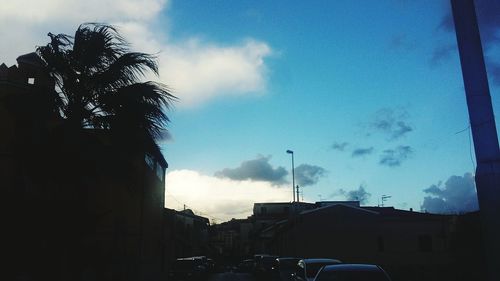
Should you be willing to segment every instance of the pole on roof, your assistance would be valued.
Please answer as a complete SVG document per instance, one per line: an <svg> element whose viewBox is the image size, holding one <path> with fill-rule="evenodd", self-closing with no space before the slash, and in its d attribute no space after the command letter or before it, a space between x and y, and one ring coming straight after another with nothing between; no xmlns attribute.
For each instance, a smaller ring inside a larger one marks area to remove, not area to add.
<svg viewBox="0 0 500 281"><path fill-rule="evenodd" d="M475 179L479 205L483 239L483 251L487 269L487 281L500 281L500 241L497 237L500 237L500 152L486 70L480 36L473 0L451 0L454 21L464 84L469 115L470 125L472 133L477 164Z"/></svg>

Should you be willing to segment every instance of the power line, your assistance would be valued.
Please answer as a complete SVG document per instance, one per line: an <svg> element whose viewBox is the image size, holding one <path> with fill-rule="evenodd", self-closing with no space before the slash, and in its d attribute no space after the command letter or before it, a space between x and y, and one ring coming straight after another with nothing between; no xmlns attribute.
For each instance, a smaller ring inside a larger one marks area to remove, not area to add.
<svg viewBox="0 0 500 281"><path fill-rule="evenodd" d="M223 221L223 219L219 218L214 216L200 211L178 200L173 194L166 190L165 190L169 195L170 196L178 203L182 206L186 207L191 210L196 214L200 214L198 215L203 216L209 217L216 220L221 221Z"/></svg>

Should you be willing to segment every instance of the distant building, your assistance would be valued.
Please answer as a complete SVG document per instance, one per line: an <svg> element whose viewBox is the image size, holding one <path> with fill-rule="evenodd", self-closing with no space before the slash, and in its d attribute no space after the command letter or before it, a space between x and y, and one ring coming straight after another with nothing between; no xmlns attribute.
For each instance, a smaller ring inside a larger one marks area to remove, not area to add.
<svg viewBox="0 0 500 281"><path fill-rule="evenodd" d="M271 202L269 203L254 203L253 214L250 218L253 222L255 231L259 231L273 224L278 221L285 219L288 219L296 215L305 210L315 208L315 204L311 203L301 202Z"/></svg>
<svg viewBox="0 0 500 281"><path fill-rule="evenodd" d="M252 243L252 237L254 226L251 220L247 218L248 219L235 219L219 224L213 225L210 234L211 255L221 261L228 260L226 261L243 259L252 255L253 254Z"/></svg>
<svg viewBox="0 0 500 281"><path fill-rule="evenodd" d="M393 275L394 279L414 280L444 280L445 275L450 273L455 260L451 248L455 225L455 216L439 215L394 209L393 207L361 207L355 202L317 202L318 208L303 211L299 214L289 219L282 220L262 230L259 235L261 251L282 256L293 256L307 258L333 258L352 263L373 263L381 265Z"/></svg>
<svg viewBox="0 0 500 281"><path fill-rule="evenodd" d="M172 209L164 208L164 227L165 231L164 236L165 246L165 250L164 254L168 263L177 258L207 255L208 250L209 232L209 219L202 216L195 215L193 211L189 209L178 211Z"/></svg>

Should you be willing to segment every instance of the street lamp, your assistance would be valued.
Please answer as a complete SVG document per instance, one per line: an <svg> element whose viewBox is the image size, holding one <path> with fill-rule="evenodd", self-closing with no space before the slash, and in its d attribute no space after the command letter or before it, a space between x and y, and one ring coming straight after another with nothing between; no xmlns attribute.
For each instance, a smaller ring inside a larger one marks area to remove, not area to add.
<svg viewBox="0 0 500 281"><path fill-rule="evenodd" d="M291 154L292 158L292 190L293 198L293 202L295 202L295 188L294 171L294 152L291 150L287 150L286 153Z"/></svg>

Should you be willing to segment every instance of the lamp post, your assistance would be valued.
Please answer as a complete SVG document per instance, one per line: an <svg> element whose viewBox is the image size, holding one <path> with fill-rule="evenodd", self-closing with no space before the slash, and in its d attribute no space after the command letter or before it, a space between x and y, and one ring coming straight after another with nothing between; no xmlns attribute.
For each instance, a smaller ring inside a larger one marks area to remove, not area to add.
<svg viewBox="0 0 500 281"><path fill-rule="evenodd" d="M291 154L292 158L292 187L293 201L291 202L295 202L295 188L294 171L294 152L291 150L287 150L286 153Z"/></svg>

